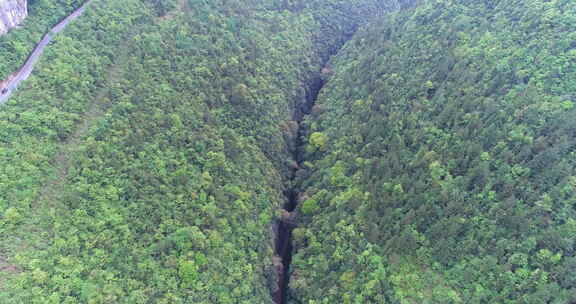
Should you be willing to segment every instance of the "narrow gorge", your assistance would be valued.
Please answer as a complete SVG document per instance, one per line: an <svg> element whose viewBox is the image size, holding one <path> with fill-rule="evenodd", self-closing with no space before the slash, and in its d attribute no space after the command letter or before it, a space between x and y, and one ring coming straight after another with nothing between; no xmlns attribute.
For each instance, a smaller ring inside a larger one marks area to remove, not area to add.
<svg viewBox="0 0 576 304"><path fill-rule="evenodd" d="M296 226L297 208L299 203L301 191L296 184L297 174L305 160L303 156L303 150L306 144L306 131L303 127L302 123L305 118L311 111L324 84L322 77L318 75L311 81L310 85L307 89L305 102L300 105L295 111L293 119L298 125L298 130L292 154L293 160L296 165L292 169L291 175L289 180L290 186L285 193L287 199L282 210L281 217L278 222L275 251L275 258L274 262L278 277L278 285L280 289L274 294L275 303L282 304L287 303L290 265L292 260L293 247L292 246L292 231Z"/></svg>
<svg viewBox="0 0 576 304"><path fill-rule="evenodd" d="M576 0L479 1L459 0L28 0L29 16L13 28L19 13L9 9L25 0L0 0L0 28L13 27L0 37L0 304L82 304L125 303L148 304L302 304L363 303L386 304L576 303L576 126L576 20Z"/></svg>
<svg viewBox="0 0 576 304"><path fill-rule="evenodd" d="M286 201L281 211L281 216L278 220L276 229L274 265L277 273L279 290L273 293L275 303L280 304L288 303L289 286L290 278L290 268L294 248L292 242L292 232L297 226L298 206L303 200L302 191L298 184L298 173L304 167L305 157L305 148L307 144L308 131L304 122L307 116L310 115L323 88L331 71L329 67L329 60L338 53L345 42L330 50L327 56L323 58L322 68L309 80L308 85L305 89L305 97L300 104L297 104L293 114L292 120L297 126L297 135L293 138L294 142L291 150L293 165L289 180L289 186L285 192ZM346 35L344 41L351 39L352 35Z"/></svg>
<svg viewBox="0 0 576 304"><path fill-rule="evenodd" d="M309 131L305 122L306 118L311 114L321 92L333 72L330 63L331 59L338 54L347 42L351 41L361 26L361 22L356 23L352 22L348 32L344 31L331 45L326 45L321 56L321 68L307 81L305 89L305 97L301 102L296 104L292 116L292 121L297 127L296 136L292 137L293 143L289 144L292 156L292 167L287 189L284 194L286 201L281 211L281 216L274 225L275 239L275 246L273 263L278 281L276 285L278 289L272 291L273 300L277 304L284 304L289 303L290 277L290 268L294 252L292 232L298 225L298 207L305 199L303 193L305 189L300 188L298 177L300 170L305 170L304 164L307 160L305 154L305 149L308 142ZM382 6L377 6L377 15L383 15L387 12L405 9L413 5L414 1L409 0L405 1L394 1Z"/></svg>

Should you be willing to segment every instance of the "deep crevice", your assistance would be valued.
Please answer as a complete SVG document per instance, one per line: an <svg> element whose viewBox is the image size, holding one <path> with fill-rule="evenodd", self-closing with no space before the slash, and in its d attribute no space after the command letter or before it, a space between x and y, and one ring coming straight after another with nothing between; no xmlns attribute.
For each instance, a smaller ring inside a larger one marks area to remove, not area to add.
<svg viewBox="0 0 576 304"><path fill-rule="evenodd" d="M322 62L321 67L308 81L305 88L305 98L299 103L295 104L292 120L297 126L297 134L292 140L294 141L291 149L292 159L295 164L291 169L288 184L289 186L285 192L286 202L283 207L281 216L274 225L275 239L275 249L274 264L277 280L276 284L277 289L272 292L274 303L279 304L286 304L288 299L290 275L290 268L293 253L292 232L296 227L297 206L301 198L301 189L299 189L297 182L297 175L304 162L306 139L307 131L306 126L302 123L308 115L312 113L314 107L320 93L327 81L326 78L331 72L329 65L329 60L341 50L345 43L351 39L357 31L358 27L354 26L351 31L343 34L340 40L333 45L327 48L325 53L321 54L320 57Z"/></svg>
<svg viewBox="0 0 576 304"><path fill-rule="evenodd" d="M297 105L294 111L292 120L298 125L297 136L293 139L295 142L292 151L292 159L296 164L291 170L289 181L290 187L285 191L286 201L283 207L282 214L276 225L275 261L274 262L278 279L277 284L278 288L273 295L275 304L287 304L289 281L289 274L292 257L293 248L292 243L292 232L296 225L295 219L297 206L299 201L300 191L296 184L296 179L298 171L304 161L304 147L306 143L306 131L302 123L305 117L311 113L319 94L325 83L322 71L326 69L327 58L321 71L317 72L308 85L306 89L306 96L303 102ZM335 55L336 51L333 51L331 55Z"/></svg>

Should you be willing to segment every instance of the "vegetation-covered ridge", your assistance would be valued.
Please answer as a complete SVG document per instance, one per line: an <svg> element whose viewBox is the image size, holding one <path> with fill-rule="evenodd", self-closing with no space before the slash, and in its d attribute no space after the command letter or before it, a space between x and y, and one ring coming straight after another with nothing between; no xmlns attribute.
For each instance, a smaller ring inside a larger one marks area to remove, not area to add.
<svg viewBox="0 0 576 304"><path fill-rule="evenodd" d="M320 70L323 56L355 27L357 16L348 14L357 2L335 2L321 10L315 2L284 4L271 1L249 1L231 4L227 1L123 1L95 0L85 14L56 38L33 74L0 111L2 139L0 154L0 233L1 274L0 303L270 303L279 282L273 269L273 235L271 227L284 201L290 173L293 111L306 94L305 84Z"/></svg>
<svg viewBox="0 0 576 304"><path fill-rule="evenodd" d="M334 72L327 82L309 120L307 163L299 182L305 193L300 209L302 223L293 231L295 252L292 265L290 286L292 303L572 303L576 301L575 258L576 224L574 114L576 74L573 25L576 17L576 4L572 1L438 1L426 1L414 9L377 22L359 32L331 62Z"/></svg>
<svg viewBox="0 0 576 304"><path fill-rule="evenodd" d="M483 1L461 0L397 1L357 0L246 0L94 0L88 11L55 39L31 76L0 110L0 303L14 304L139 303L293 303L472 303L536 304L576 302L576 191L574 125L576 70L575 36L576 4L568 0ZM35 0L23 28L0 38L0 73L11 74L47 29L76 7L81 1ZM418 7L388 15L383 13L418 3ZM285 245L275 234L285 229Z"/></svg>

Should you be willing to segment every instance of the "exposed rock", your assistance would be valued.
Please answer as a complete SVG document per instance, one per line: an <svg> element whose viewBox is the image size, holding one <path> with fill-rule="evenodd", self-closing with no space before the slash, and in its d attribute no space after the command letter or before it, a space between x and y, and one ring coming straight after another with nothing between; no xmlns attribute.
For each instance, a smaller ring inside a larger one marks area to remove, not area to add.
<svg viewBox="0 0 576 304"><path fill-rule="evenodd" d="M275 303L282 303L284 296L283 292L284 292L283 288L285 275L284 274L285 268L283 263L282 258L277 255L274 255L273 260L273 266L278 280L272 292L273 298Z"/></svg>
<svg viewBox="0 0 576 304"><path fill-rule="evenodd" d="M28 15L27 0L0 0L0 35L7 33L10 29L15 27L21 23Z"/></svg>
<svg viewBox="0 0 576 304"><path fill-rule="evenodd" d="M282 210L280 220L290 227L291 228L295 228L296 226L296 219L297 215L296 210L292 212L288 212L287 210Z"/></svg>

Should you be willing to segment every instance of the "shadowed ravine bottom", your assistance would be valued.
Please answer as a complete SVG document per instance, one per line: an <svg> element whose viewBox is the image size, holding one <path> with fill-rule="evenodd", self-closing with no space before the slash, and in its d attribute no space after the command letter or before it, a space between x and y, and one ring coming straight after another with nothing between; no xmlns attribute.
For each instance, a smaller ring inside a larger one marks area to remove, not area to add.
<svg viewBox="0 0 576 304"><path fill-rule="evenodd" d="M289 274L293 251L292 240L292 232L296 227L296 210L299 201L300 191L296 185L296 177L299 169L304 161L303 156L303 152L306 142L305 138L306 132L303 127L302 122L306 116L310 113L324 84L324 82L319 73L310 83L307 89L305 102L298 106L294 113L293 119L298 125L298 133L295 139L295 144L292 153L292 158L297 165L292 170L289 182L290 188L285 191L286 201L283 207L282 214L276 225L276 238L274 264L278 279L278 284L279 289L273 293L275 303L280 304L287 303L290 276Z"/></svg>

